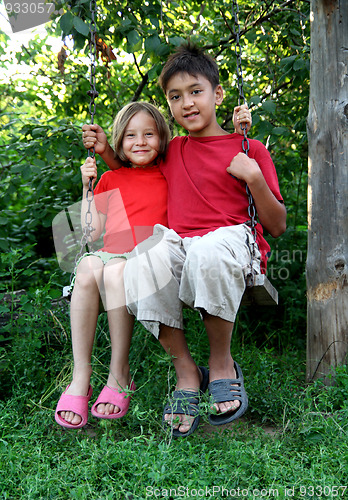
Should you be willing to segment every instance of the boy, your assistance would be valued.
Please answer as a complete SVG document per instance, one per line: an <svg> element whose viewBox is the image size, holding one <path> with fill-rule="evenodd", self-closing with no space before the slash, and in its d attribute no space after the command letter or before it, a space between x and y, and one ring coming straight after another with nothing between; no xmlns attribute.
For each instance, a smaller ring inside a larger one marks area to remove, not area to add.
<svg viewBox="0 0 348 500"><path fill-rule="evenodd" d="M244 413L247 403L240 367L234 362L230 352L230 346L233 324L244 290L243 270L250 264L250 253L246 240L250 235L250 230L244 223L248 221L248 201L244 191L246 182L253 196L261 225L274 237L280 236L286 229L286 212L279 190L275 169L266 149L256 141L250 141L250 158L242 153L240 136L226 133L216 121L216 107L223 101L223 91L219 82L218 68L214 60L192 45L186 44L169 58L160 76L160 82L175 120L188 131L189 137L178 137L172 140L162 171L168 182L168 220L171 230L166 231L157 251L158 260L152 263L156 275L162 274L161 247L168 246L171 257L172 283L147 299L137 300L137 288L142 288L147 275L145 261L134 258L127 262L124 275L127 301L133 313L154 333L159 333L159 342L172 357L177 376L177 387L164 418L172 424L175 435L188 436L196 427L198 401L197 392L201 383L201 375L189 352L182 328L181 301L201 312L210 344L209 372L209 390L215 404L216 414L210 415L210 423L218 425L231 421ZM256 272L260 272L260 263L265 269L268 246L262 236L262 226L258 224L257 244L260 252L254 261Z"/></svg>
<svg viewBox="0 0 348 500"><path fill-rule="evenodd" d="M250 244L251 232L248 226L248 200L244 189L247 183L254 199L260 222L257 226L257 242L253 265L256 272L264 271L269 247L262 235L262 226L274 237L281 235L286 229L286 210L280 193L275 169L268 152L260 142L251 140L249 157L242 153L242 137L237 134L230 134L222 129L216 119L216 107L223 101L223 91L219 81L218 68L214 60L190 44L185 44L167 60L160 77L160 82L175 120L188 131L189 136L173 138L161 169L168 183L168 217L169 229L157 225L153 239L159 243L153 248L151 260L142 258L141 247L134 250L134 257L127 261L124 274L126 298L129 310L157 337L166 351L171 355L177 376L177 384L170 404L165 407L163 419L170 424L175 436L188 436L198 427L200 390L205 391L204 371L198 368L190 354L183 331L182 308L183 303L200 311L205 325L210 346L209 369L209 389L216 413L209 416L210 423L217 425L229 422L242 415L247 407L247 398L244 388L242 372L231 356L230 347L233 325L245 287L244 277L250 266ZM147 296L143 291L153 289L157 278L171 274L171 281Z"/></svg>

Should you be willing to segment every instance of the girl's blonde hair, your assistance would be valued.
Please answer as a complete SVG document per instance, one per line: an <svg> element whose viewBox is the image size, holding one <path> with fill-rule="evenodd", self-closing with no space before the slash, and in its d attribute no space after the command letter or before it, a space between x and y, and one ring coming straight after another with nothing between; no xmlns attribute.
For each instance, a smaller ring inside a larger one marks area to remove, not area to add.
<svg viewBox="0 0 348 500"><path fill-rule="evenodd" d="M159 157L164 158L171 136L170 131L165 119L158 109L152 104L145 102L132 102L123 107L118 113L114 121L113 128L113 145L115 152L115 158L121 160L126 166L128 162L128 159L125 154L122 145L125 130L129 122L135 114L142 111L148 113L155 121L160 140L159 151Z"/></svg>

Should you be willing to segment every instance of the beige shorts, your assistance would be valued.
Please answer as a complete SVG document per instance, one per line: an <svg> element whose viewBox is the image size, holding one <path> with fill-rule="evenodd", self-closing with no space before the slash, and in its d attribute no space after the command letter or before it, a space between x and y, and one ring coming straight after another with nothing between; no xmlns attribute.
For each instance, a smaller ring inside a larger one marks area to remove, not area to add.
<svg viewBox="0 0 348 500"><path fill-rule="evenodd" d="M153 235L134 249L127 260L124 273L126 299L128 310L158 339L160 323L183 330L183 318L182 309L184 305L223 319L234 322L245 288L245 277L250 271L251 254L248 242L252 238L250 228L243 224L220 228L201 237L182 238L174 231L159 225L155 226ZM260 253L256 244L253 266L256 273L260 274Z"/></svg>

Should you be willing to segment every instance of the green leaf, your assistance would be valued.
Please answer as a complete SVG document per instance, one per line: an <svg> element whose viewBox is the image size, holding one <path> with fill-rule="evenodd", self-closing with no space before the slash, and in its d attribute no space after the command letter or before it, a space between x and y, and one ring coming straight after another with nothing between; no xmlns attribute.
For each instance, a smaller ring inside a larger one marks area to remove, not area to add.
<svg viewBox="0 0 348 500"><path fill-rule="evenodd" d="M8 243L7 239L3 238L0 238L0 250L7 251L8 251L9 247L9 243Z"/></svg>
<svg viewBox="0 0 348 500"><path fill-rule="evenodd" d="M33 164L41 169L42 167L43 169L46 165L46 163L42 160L41 160L38 158L34 158L33 160Z"/></svg>
<svg viewBox="0 0 348 500"><path fill-rule="evenodd" d="M135 46L141 39L140 35L139 34L136 30L131 30L127 35L127 39L129 43L131 46Z"/></svg>
<svg viewBox="0 0 348 500"><path fill-rule="evenodd" d="M289 132L287 128L283 127L274 127L272 131L272 134L277 135L288 135Z"/></svg>
<svg viewBox="0 0 348 500"><path fill-rule="evenodd" d="M66 35L70 33L74 25L74 16L70 13L72 12L67 12L61 17L60 22L60 26L64 34L66 34Z"/></svg>
<svg viewBox="0 0 348 500"><path fill-rule="evenodd" d="M86 150L84 150L80 147L76 146L78 145L73 144L71 148L71 153L75 158L79 158L82 155L86 153Z"/></svg>
<svg viewBox="0 0 348 500"><path fill-rule="evenodd" d="M297 56L295 55L287 57L286 57L282 59L281 58L280 65L286 65L291 64L296 60Z"/></svg>
<svg viewBox="0 0 348 500"><path fill-rule="evenodd" d="M159 20L157 18L151 17L150 20L151 24L157 28L158 30L159 28Z"/></svg>
<svg viewBox="0 0 348 500"><path fill-rule="evenodd" d="M271 100L267 100L262 103L262 108L267 112L271 114L274 114L276 110L276 104L275 102Z"/></svg>
<svg viewBox="0 0 348 500"><path fill-rule="evenodd" d="M27 313L32 313L34 310L34 308L32 304L30 303L26 303L22 305L22 310Z"/></svg>
<svg viewBox="0 0 348 500"><path fill-rule="evenodd" d="M46 159L48 163L51 163L55 158L54 154L50 151L46 151L45 153Z"/></svg>
<svg viewBox="0 0 348 500"><path fill-rule="evenodd" d="M258 130L261 137L263 136L264 137L271 133L273 129L272 125L267 121L265 120L260 122L259 128ZM258 139L261 140L262 140L262 138ZM257 138L259 138L258 136Z"/></svg>
<svg viewBox="0 0 348 500"><path fill-rule="evenodd" d="M145 42L145 50L148 52L156 52L159 48L161 44L161 41L157 34L153 34L153 35L146 39Z"/></svg>
<svg viewBox="0 0 348 500"><path fill-rule="evenodd" d="M62 142L57 145L57 149L58 153L66 157L69 157L70 155L69 147L68 147L66 143Z"/></svg>
<svg viewBox="0 0 348 500"><path fill-rule="evenodd" d="M86 37L88 37L89 33L89 26L80 18L76 16L75 15L73 22L75 28L78 32Z"/></svg>
<svg viewBox="0 0 348 500"><path fill-rule="evenodd" d="M32 177L32 173L30 165L25 165L22 171L22 178L24 181L28 180Z"/></svg>
<svg viewBox="0 0 348 500"><path fill-rule="evenodd" d="M306 67L306 62L302 59L298 59L294 62L293 67L293 69L296 71L300 70Z"/></svg>
<svg viewBox="0 0 348 500"><path fill-rule="evenodd" d="M255 95L253 96L252 96L250 100L250 104L254 105L258 105L261 101L261 97L259 96Z"/></svg>
<svg viewBox="0 0 348 500"><path fill-rule="evenodd" d="M158 63L160 64L156 64L153 68L150 69L148 73L149 77L149 81L150 80L156 79L160 74L162 69L162 64Z"/></svg>
<svg viewBox="0 0 348 500"><path fill-rule="evenodd" d="M31 133L33 138L43 135L44 129L42 128L36 128L34 129L33 129ZM45 134L46 136L46 131Z"/></svg>
<svg viewBox="0 0 348 500"><path fill-rule="evenodd" d="M140 61L140 66L146 65L145 64L147 61L149 56L148 55L146 52L144 52Z"/></svg>

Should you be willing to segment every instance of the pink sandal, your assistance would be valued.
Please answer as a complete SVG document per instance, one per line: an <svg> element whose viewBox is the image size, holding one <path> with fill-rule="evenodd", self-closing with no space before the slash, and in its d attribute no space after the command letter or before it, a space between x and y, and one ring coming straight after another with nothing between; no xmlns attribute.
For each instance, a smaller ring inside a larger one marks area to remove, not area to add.
<svg viewBox="0 0 348 500"><path fill-rule="evenodd" d="M114 419L123 417L128 411L132 394L129 393L135 391L136 387L132 380L130 387L127 391L120 392L119 390L104 386L96 401L93 405L91 411L92 415L98 418L107 419ZM120 408L120 412L107 415L104 415L97 412L97 404L112 404Z"/></svg>
<svg viewBox="0 0 348 500"><path fill-rule="evenodd" d="M69 386L68 386L61 396L58 402L55 413L55 419L58 424L64 427L72 429L77 429L82 427L87 424L88 418L88 403L91 398L93 390L90 385L87 396L79 396L67 395L66 392ZM71 424L63 419L58 413L62 411L69 411L73 412L77 414L81 417L81 423L76 425Z"/></svg>

